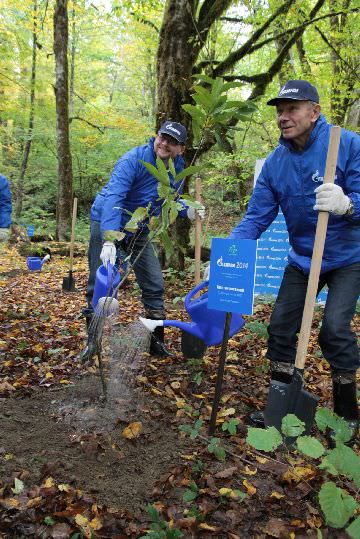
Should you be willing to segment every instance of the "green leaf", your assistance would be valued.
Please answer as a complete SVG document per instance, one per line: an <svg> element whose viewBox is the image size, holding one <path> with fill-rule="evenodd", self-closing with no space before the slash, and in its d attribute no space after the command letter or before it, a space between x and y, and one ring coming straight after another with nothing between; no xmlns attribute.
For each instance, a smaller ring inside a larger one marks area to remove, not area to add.
<svg viewBox="0 0 360 539"><path fill-rule="evenodd" d="M48 516L44 518L44 524L49 525L47 526L51 526L55 525L55 520L51 518L53 517Z"/></svg>
<svg viewBox="0 0 360 539"><path fill-rule="evenodd" d="M160 519L159 514L156 508L152 505L148 505L147 510L150 517L153 522L159 522Z"/></svg>
<svg viewBox="0 0 360 539"><path fill-rule="evenodd" d="M188 489L184 492L183 497L183 501L188 502L190 502L196 499L198 495L198 488L195 482L193 480L190 484L190 489Z"/></svg>
<svg viewBox="0 0 360 539"><path fill-rule="evenodd" d="M329 428L335 431L335 438L336 442L346 442L351 439L352 433L346 421L338 416L333 412L329 409L325 408L320 408L317 412L315 416L315 420L320 431L323 432L328 428Z"/></svg>
<svg viewBox="0 0 360 539"><path fill-rule="evenodd" d="M301 436L296 440L297 447L302 453L310 457L314 458L318 458L324 454L325 450L324 446L315 438L311 436Z"/></svg>
<svg viewBox="0 0 360 539"><path fill-rule="evenodd" d="M207 448L210 453L214 454L214 455L218 460L223 461L226 459L226 454L224 449L221 445L220 439L218 438L212 438Z"/></svg>
<svg viewBox="0 0 360 539"><path fill-rule="evenodd" d="M186 168L182 171L176 176L175 181L177 182L186 177L189 175L197 173L203 170L204 169L204 165L193 165Z"/></svg>
<svg viewBox="0 0 360 539"><path fill-rule="evenodd" d="M232 435L235 435L237 431L237 426L240 422L240 420L236 418L233 418L228 421L225 421L222 426L222 429L224 432L227 431Z"/></svg>
<svg viewBox="0 0 360 539"><path fill-rule="evenodd" d="M321 508L325 516L327 524L335 528L340 528L344 527L357 508L358 505L354 498L338 487L332 482L327 482L322 485L319 494L319 500Z"/></svg>
<svg viewBox="0 0 360 539"><path fill-rule="evenodd" d="M150 173L151 174L159 181L161 181L161 175L157 168L153 165L142 160L140 160L140 161Z"/></svg>
<svg viewBox="0 0 360 539"><path fill-rule="evenodd" d="M296 415L292 414L287 414L282 420L281 430L285 437L297 437L301 435L305 430L305 426L304 422L299 419Z"/></svg>
<svg viewBox="0 0 360 539"><path fill-rule="evenodd" d="M205 124L206 117L206 113L202 112L200 108L196 106L188 104L183 104L185 105L182 105L183 110L189 114L195 121L201 125Z"/></svg>
<svg viewBox="0 0 360 539"><path fill-rule="evenodd" d="M141 222L148 217L148 212L147 208L143 207L138 207L133 213L130 220L127 223L124 228L129 231L134 232L138 229L138 226L140 222Z"/></svg>
<svg viewBox="0 0 360 539"><path fill-rule="evenodd" d="M350 525L346 530L347 534L353 539L359 539L360 537L360 517L357 517Z"/></svg>
<svg viewBox="0 0 360 539"><path fill-rule="evenodd" d="M247 496L248 495L244 492L238 489L234 489L234 492L238 498L238 500L236 501L242 502Z"/></svg>
<svg viewBox="0 0 360 539"><path fill-rule="evenodd" d="M270 427L266 429L254 428L250 427L248 430L247 440L246 438L247 443L253 447L258 450L267 451L273 451L282 444L283 439L279 431L274 427Z"/></svg>
<svg viewBox="0 0 360 539"><path fill-rule="evenodd" d="M173 177L174 179L176 176L176 172L173 161L172 159L169 159L168 166L169 166L169 170Z"/></svg>
<svg viewBox="0 0 360 539"><path fill-rule="evenodd" d="M339 443L335 449L329 451L327 455L323 460L319 468L325 469L334 475L341 474L346 476L355 482L357 488L360 488L360 458L351 448Z"/></svg>

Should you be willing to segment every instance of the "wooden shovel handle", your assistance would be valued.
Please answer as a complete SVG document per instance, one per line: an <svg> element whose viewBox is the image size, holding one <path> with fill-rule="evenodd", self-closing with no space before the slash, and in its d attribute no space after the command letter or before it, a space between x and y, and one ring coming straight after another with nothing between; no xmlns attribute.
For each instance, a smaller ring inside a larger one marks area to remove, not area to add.
<svg viewBox="0 0 360 539"><path fill-rule="evenodd" d="M195 224L195 285L199 284L201 280L200 270L201 262L201 221L200 217L196 213ZM197 202L201 203L201 178L196 178L195 187L195 198Z"/></svg>
<svg viewBox="0 0 360 539"><path fill-rule="evenodd" d="M69 270L72 271L73 267L74 244L75 234L75 228L77 212L77 199L75 196L73 203L72 224L71 232L70 249L70 265Z"/></svg>
<svg viewBox="0 0 360 539"><path fill-rule="evenodd" d="M299 369L303 369L307 352L311 329L317 291L327 229L329 213L324 211L320 211L318 217L312 258L306 296L298 342L297 352L295 362L295 367ZM340 126L333 126L331 129L326 164L324 179L324 183L334 183L341 131Z"/></svg>

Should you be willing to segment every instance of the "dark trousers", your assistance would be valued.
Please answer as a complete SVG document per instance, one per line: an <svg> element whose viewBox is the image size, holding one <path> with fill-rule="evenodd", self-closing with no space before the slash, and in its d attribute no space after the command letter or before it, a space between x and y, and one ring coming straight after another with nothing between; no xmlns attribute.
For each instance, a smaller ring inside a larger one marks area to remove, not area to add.
<svg viewBox="0 0 360 539"><path fill-rule="evenodd" d="M360 262L324 273L320 276L318 294L326 284L329 288L321 327L318 339L323 354L333 370L355 371L360 367L359 353L356 336L351 327L351 321L354 315L358 298L360 294ZM268 330L269 334L267 356L272 361L294 363L296 355L297 335L300 329L308 281L308 276L295 267L288 265L285 270L278 296L272 313Z"/></svg>
<svg viewBox="0 0 360 539"><path fill-rule="evenodd" d="M149 241L147 233L140 233L135 236L131 237L127 242L123 241L121 246L117 250L117 257L116 266L125 270L124 260L129 256L136 276L137 281L142 293L142 302L146 310L151 312L155 311L161 318L165 318L164 303L164 284L161 266L154 245ZM101 235L100 222L95 221L91 221L90 228L90 238L88 252L89 275L88 280L86 296L87 303L90 308L94 290L97 269L101 264L100 256L102 248L102 240Z"/></svg>
<svg viewBox="0 0 360 539"><path fill-rule="evenodd" d="M165 318L164 301L164 283L162 271L156 248L149 240L148 234L140 232L130 238L125 242L123 241L117 251L117 264L121 264L129 255L135 273L136 279L142 293L141 300L148 314L155 313L161 318Z"/></svg>

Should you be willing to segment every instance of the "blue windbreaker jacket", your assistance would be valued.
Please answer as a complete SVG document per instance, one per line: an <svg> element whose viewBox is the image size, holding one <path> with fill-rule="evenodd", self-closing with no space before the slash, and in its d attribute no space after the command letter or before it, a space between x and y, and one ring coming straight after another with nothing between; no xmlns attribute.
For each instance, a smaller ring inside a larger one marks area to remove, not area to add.
<svg viewBox="0 0 360 539"><path fill-rule="evenodd" d="M11 224L11 214L12 210L11 193L8 180L4 175L0 175L0 228L9 228Z"/></svg>
<svg viewBox="0 0 360 539"><path fill-rule="evenodd" d="M108 184L100 191L96 197L91 209L91 219L101 221L101 228L102 232L109 230L122 230L131 217L128 212L133 212L139 207L145 207L151 203L151 214L156 216L160 214L162 202L158 194L158 182L155 177L150 174L146 168L139 160L142 160L156 166L156 155L154 151L154 138L151 138L148 144L134 148L125 154L117 161ZM184 169L184 161L182 156L177 156L174 161L174 166L177 174ZM175 184L174 179L169 172L169 181L174 190L179 190L179 194L183 191L179 187L181 182ZM142 229L147 230L145 222ZM183 203L185 212L187 206Z"/></svg>
<svg viewBox="0 0 360 539"><path fill-rule="evenodd" d="M312 132L303 152L296 151L289 142L280 137L280 144L267 158L257 181L245 216L230 234L230 238L245 239L257 239L269 226L276 216L280 207L284 215L289 235L290 251L288 257L289 263L309 274L314 242L318 212L313 209L316 197L313 190L323 182L330 131L330 126L321 114ZM323 272L360 262L360 135L342 129L335 181L351 199L355 210L352 216L342 216L330 215L321 270Z"/></svg>

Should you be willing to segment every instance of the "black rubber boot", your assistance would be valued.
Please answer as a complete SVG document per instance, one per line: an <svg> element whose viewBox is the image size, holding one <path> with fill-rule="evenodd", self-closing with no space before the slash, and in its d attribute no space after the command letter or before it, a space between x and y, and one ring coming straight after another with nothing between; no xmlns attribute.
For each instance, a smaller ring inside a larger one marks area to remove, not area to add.
<svg viewBox="0 0 360 539"><path fill-rule="evenodd" d="M286 364L282 364L278 362L275 366L282 368L282 365L284 365L284 369L289 372L277 371L279 370L273 370L271 374L271 380L281 382L288 384L292 383L292 374L291 370L293 370L293 365ZM258 411L251 412L248 417L251 424L256 427L261 428L265 428L264 412L261 410L256 410Z"/></svg>
<svg viewBox="0 0 360 539"><path fill-rule="evenodd" d="M159 325L153 332L151 336L150 349L150 354L162 357L174 357L174 355L165 347L164 342L164 327Z"/></svg>
<svg viewBox="0 0 360 539"><path fill-rule="evenodd" d="M341 371L332 372L333 386L333 400L334 412L340 417L344 419L347 423L352 435L346 445L353 445L357 439L359 428L359 410L357 402L356 373L357 372ZM336 443L334 430L328 428L326 435L330 447L335 447Z"/></svg>

